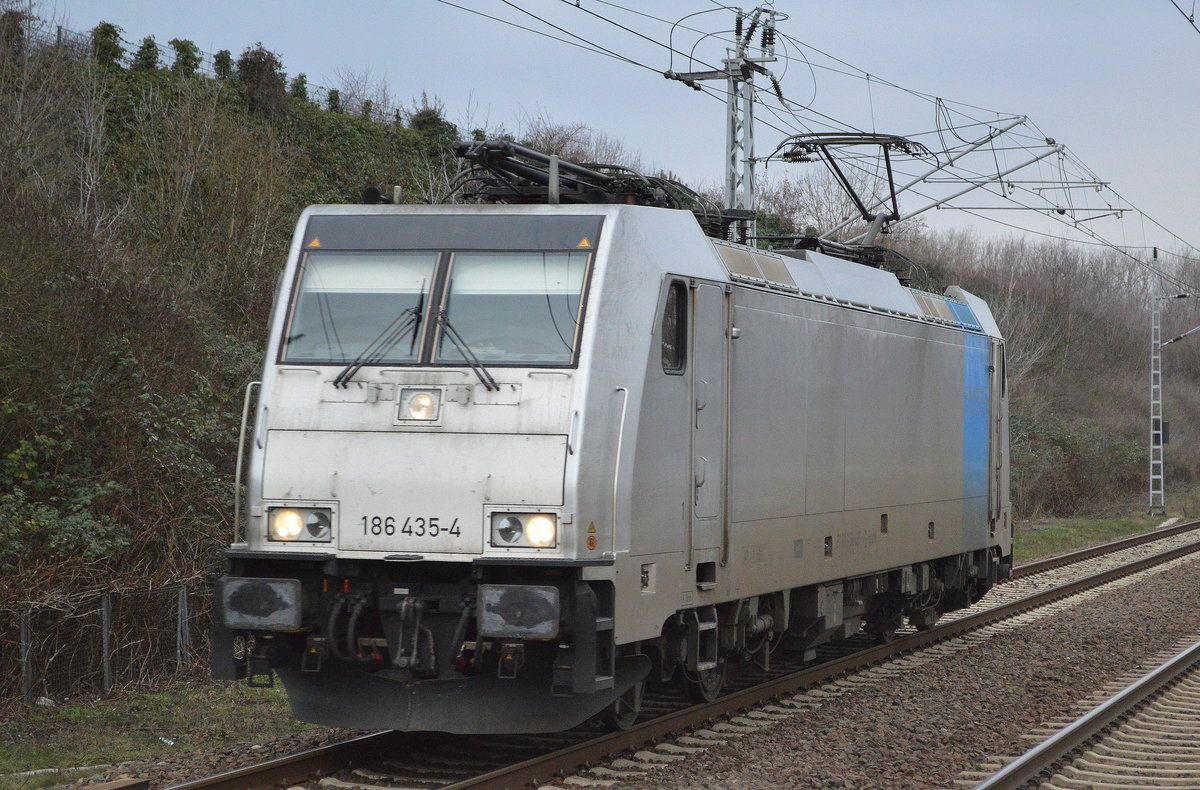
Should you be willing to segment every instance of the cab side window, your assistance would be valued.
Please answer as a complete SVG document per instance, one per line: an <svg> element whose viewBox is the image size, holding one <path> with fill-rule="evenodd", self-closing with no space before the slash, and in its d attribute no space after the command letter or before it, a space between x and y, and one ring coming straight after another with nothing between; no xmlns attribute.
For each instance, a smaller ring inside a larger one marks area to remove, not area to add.
<svg viewBox="0 0 1200 790"><path fill-rule="evenodd" d="M686 365L687 327L687 286L681 281L673 281L667 291L661 328L662 348L662 366L665 373L679 375L684 372Z"/></svg>

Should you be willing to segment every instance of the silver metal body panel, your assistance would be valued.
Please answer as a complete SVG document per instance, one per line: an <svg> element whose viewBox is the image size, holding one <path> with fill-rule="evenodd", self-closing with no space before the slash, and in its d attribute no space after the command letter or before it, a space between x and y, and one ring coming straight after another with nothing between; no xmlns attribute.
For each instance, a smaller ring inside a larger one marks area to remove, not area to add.
<svg viewBox="0 0 1200 790"><path fill-rule="evenodd" d="M282 287L293 283L303 229L311 214L587 215L605 218L589 286L577 369L492 368L501 391L487 392L468 368L364 367L345 392L329 387L340 366L276 365L288 299L277 300L249 464L247 542L252 549L327 552L330 546L274 545L265 540L264 509L274 503L337 502L338 555L355 558L414 552L430 560L467 562L486 555L612 562L583 568L584 579L611 579L616 589L615 630L617 644L658 636L664 620L682 608L839 579L990 546L1010 547L1006 394L999 385L1000 334L985 303L956 288L949 293L972 312L983 332L932 315L892 274L814 253L784 262L799 292L735 283L690 213L634 206L347 206L310 208L302 217ZM373 510L464 518L462 536L453 541L346 540L356 521ZM558 514L559 541L553 549L495 549L487 544L487 515L507 507ZM663 297L672 280L686 282L689 294L689 357L682 376L663 373L661 358ZM443 388L446 407L436 425L398 425L394 392L403 385ZM712 584L698 581L700 566L713 573Z"/></svg>

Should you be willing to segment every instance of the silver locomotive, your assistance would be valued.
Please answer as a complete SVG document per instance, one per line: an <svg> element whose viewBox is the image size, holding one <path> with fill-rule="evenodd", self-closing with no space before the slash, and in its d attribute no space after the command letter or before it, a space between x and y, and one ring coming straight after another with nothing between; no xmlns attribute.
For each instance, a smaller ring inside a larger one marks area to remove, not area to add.
<svg viewBox="0 0 1200 790"><path fill-rule="evenodd" d="M457 732L558 731L600 715L619 727L636 718L646 682L679 682L698 700L718 695L732 664L767 664L776 648L804 651L862 630L885 640L906 617L920 628L969 603L1009 572L1011 547L1004 342L986 304L957 287L941 295L911 290L889 272L811 250L765 251L711 239L690 212L637 205L317 206L300 218L276 302L253 427L246 432L246 517L215 595L215 670L217 677L282 678L297 718L326 725Z"/></svg>

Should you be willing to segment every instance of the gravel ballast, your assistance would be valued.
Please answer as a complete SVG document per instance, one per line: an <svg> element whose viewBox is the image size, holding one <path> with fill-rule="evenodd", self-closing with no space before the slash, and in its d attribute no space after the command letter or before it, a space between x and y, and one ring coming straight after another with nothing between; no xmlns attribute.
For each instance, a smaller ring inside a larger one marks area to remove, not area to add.
<svg viewBox="0 0 1200 790"><path fill-rule="evenodd" d="M163 788L292 755L364 734L364 731L334 730L298 735L275 739L259 744L241 744L218 751L198 751L178 754L158 761L132 761L119 764L71 785L82 786L127 778L149 779L151 788Z"/></svg>
<svg viewBox="0 0 1200 790"><path fill-rule="evenodd" d="M888 790L952 787L957 776L990 756L1021 753L1031 744L1020 736L1047 720L1068 714L1078 700L1186 636L1200 634L1200 561L1186 560L1166 570L1152 572L1051 615L881 681L845 690L779 724L656 770L643 777L619 782L621 790L804 788L882 788ZM126 764L102 773L104 779L132 776L151 779L152 787L162 787L291 754L361 733L331 730L218 751L175 755L164 761Z"/></svg>
<svg viewBox="0 0 1200 790"><path fill-rule="evenodd" d="M924 665L891 680L841 693L815 710L805 711L785 722L621 785L628 790L799 788L937 788L953 786L956 776L989 756L1020 754L1031 744L1020 737L1048 719L1070 713L1074 702L1184 637L1200 633L1200 577L1195 560L1145 577L1120 589L1104 592L1077 606Z"/></svg>

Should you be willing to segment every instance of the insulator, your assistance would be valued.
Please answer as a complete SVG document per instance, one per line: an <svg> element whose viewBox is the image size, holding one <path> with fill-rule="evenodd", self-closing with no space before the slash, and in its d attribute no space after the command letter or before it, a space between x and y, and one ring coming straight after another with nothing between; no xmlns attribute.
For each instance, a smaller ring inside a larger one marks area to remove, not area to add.
<svg viewBox="0 0 1200 790"><path fill-rule="evenodd" d="M751 41L759 23L759 19L754 19L751 24L747 32L745 37L745 41L747 42Z"/></svg>
<svg viewBox="0 0 1200 790"><path fill-rule="evenodd" d="M761 47L764 49L774 46L775 40L775 28L771 25L764 27L761 39Z"/></svg>
<svg viewBox="0 0 1200 790"><path fill-rule="evenodd" d="M741 11L739 11L736 18L735 29L735 39L739 41L742 37L743 29L743 15Z"/></svg>
<svg viewBox="0 0 1200 790"><path fill-rule="evenodd" d="M780 102L784 102L785 100L782 93L781 88L776 78L772 74L770 77L770 81L773 87L775 94L779 98Z"/></svg>

